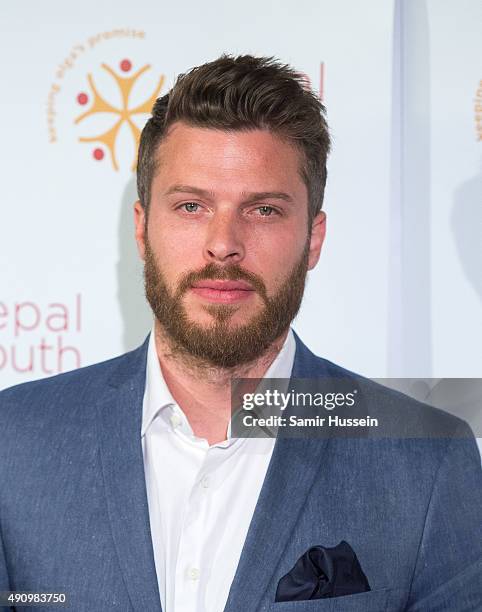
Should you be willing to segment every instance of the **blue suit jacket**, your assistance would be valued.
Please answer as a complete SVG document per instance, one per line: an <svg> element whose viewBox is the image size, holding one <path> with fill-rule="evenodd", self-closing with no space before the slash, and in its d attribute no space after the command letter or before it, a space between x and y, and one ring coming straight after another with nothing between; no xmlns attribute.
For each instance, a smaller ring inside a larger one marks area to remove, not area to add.
<svg viewBox="0 0 482 612"><path fill-rule="evenodd" d="M278 439L254 514L226 606L226 612L367 611L395 610L456 612L482 609L482 480L479 451L466 423L442 412L447 428L468 433L468 437L439 439ZM150 532L140 435L147 341L140 348L115 359L55 377L14 387L0 393L0 590L64 591L70 599L70 609L89 612L111 610L147 612L161 610ZM276 585L307 549L315 545L334 546L344 539L352 546L373 590L369 592L328 599L275 603ZM312 354L295 334L297 346L293 372L294 379L350 375L346 371ZM397 415L407 408L401 396L369 382L371 410ZM422 422L429 408L411 401L408 414Z"/></svg>

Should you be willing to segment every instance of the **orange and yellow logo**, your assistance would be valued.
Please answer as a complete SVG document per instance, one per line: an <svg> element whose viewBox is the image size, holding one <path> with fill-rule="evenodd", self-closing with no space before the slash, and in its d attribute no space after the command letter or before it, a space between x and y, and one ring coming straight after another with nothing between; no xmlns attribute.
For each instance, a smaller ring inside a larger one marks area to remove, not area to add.
<svg viewBox="0 0 482 612"><path fill-rule="evenodd" d="M100 65L113 79L120 93L121 104L117 105L108 101L105 96L100 93L90 72L87 76L90 92L81 91L77 96L77 102L81 107L90 104L89 108L75 119L74 124L80 124L88 117L102 113L111 114L114 118L114 125L101 133L94 136L83 136L79 138L80 142L97 144L92 151L93 158L98 161L103 160L107 151L113 167L116 172L119 168L116 152L118 136L123 125L127 124L133 139L136 152L141 130L133 120L134 116L151 112L154 103L158 96L164 82L164 75L160 76L154 89L143 103L131 106L131 91L141 75L151 68L148 63L130 75L133 68L130 59L124 59L119 64L120 70L125 76L116 72L112 67L104 63ZM136 167L136 156L132 163L132 170Z"/></svg>

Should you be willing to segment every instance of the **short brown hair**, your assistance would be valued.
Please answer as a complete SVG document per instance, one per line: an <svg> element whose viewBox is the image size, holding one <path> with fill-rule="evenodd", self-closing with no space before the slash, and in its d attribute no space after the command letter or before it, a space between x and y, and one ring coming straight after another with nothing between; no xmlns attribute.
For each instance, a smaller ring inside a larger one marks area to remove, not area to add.
<svg viewBox="0 0 482 612"><path fill-rule="evenodd" d="M224 55L217 59L194 68L178 77L170 92L156 100L151 115L141 134L137 168L137 185L140 202L148 213L152 181L157 167L156 156L158 146L170 126L177 121L182 121L192 126L226 130L268 129L297 147L302 153L304 158L301 174L308 191L310 224L315 215L321 210L327 175L326 161L330 148L330 138L323 105L308 86L306 77L272 58L247 55L237 56Z"/></svg>

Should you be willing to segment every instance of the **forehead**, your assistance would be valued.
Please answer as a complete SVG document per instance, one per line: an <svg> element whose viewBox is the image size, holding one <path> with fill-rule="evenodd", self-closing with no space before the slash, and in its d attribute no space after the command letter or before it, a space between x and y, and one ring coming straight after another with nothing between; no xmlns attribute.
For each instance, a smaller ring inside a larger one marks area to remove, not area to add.
<svg viewBox="0 0 482 612"><path fill-rule="evenodd" d="M157 169L155 178L163 182L201 181L204 187L215 189L219 186L231 185L233 189L242 185L253 190L289 190L299 197L307 194L301 174L303 156L295 146L273 132L259 129L230 131L191 126L181 122L173 124L159 146L156 155Z"/></svg>

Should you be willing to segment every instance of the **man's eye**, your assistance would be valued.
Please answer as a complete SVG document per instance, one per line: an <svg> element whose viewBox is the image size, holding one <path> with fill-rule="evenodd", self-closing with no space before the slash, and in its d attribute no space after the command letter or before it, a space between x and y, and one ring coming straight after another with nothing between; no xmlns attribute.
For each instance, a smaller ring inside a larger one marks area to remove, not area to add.
<svg viewBox="0 0 482 612"><path fill-rule="evenodd" d="M198 210L199 204L193 202L189 202L181 205L187 212L195 212Z"/></svg>
<svg viewBox="0 0 482 612"><path fill-rule="evenodd" d="M265 205L265 206L258 207L257 211L258 209L260 212L261 216L269 216L274 212L276 212L274 208L270 206Z"/></svg>

